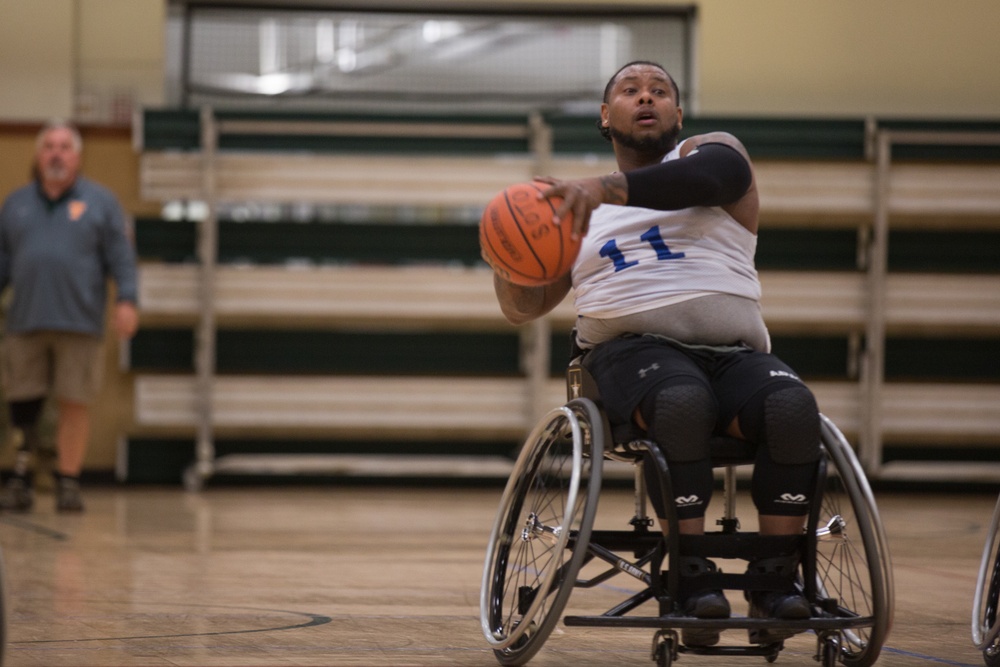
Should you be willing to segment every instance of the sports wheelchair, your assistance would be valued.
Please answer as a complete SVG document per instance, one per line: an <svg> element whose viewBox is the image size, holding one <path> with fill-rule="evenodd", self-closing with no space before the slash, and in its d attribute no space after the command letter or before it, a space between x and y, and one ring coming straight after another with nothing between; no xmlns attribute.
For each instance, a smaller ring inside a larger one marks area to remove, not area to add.
<svg viewBox="0 0 1000 667"><path fill-rule="evenodd" d="M1000 606L1000 498L998 498L986 538L977 579L972 612L972 639L976 648L982 651L985 664L989 667L1000 667L1000 618L998 618L998 606Z"/></svg>
<svg viewBox="0 0 1000 667"><path fill-rule="evenodd" d="M657 445L629 431L612 433L600 404L594 381L576 359L567 370L568 402L545 415L527 437L504 491L489 540L481 588L480 609L482 630L500 665L514 666L526 664L540 649L562 617L564 625L654 629L651 657L658 667L669 667L680 653L711 655L758 655L773 663L784 646L784 639L770 641L764 638L809 631L816 633L817 660L825 667L837 664L866 667L875 663L892 625L894 599L892 575L886 540L871 490L849 443L830 420L821 417L822 447L815 498L802 536L766 536L742 530L735 514L736 466L753 463L752 446L735 438L719 437L712 441L713 467L722 468L725 510L718 529L701 536L679 536L665 460ZM700 619L682 614L683 585L734 590L784 590L794 584L811 603L811 618L790 620L750 618ZM635 514L623 530L594 530L605 459L634 464ZM679 563L684 556L749 560L796 548L801 563L794 573L779 574L707 572L681 580ZM561 616L573 589L606 589L605 582L619 574L634 578L641 589L600 614ZM655 465L665 483L662 491L670 535L667 539L646 513L646 487L642 466ZM746 630L750 641L741 645L688 646L679 630ZM580 578L583 567L600 572Z"/></svg>

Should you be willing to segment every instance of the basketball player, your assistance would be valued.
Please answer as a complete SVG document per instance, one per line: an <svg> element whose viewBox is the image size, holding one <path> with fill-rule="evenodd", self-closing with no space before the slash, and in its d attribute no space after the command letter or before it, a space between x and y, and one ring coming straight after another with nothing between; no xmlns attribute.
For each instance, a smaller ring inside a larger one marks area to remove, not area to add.
<svg viewBox="0 0 1000 667"><path fill-rule="evenodd" d="M602 177L568 181L545 179L551 186L542 196L564 197L555 217L571 215L575 234L585 237L573 270L547 287L524 287L493 277L500 306L508 320L518 325L548 313L574 288L577 315L576 343L585 353L583 364L595 378L611 424L633 423L660 447L667 461L681 534L702 534L714 482L707 443L713 434L727 434L758 445L751 487L762 535L802 534L810 504L820 443L819 413L814 397L792 369L770 353L770 342L759 304L761 290L754 264L759 202L752 164L744 146L732 135L720 132L694 136L678 143L683 117L677 86L670 75L657 63L638 61L624 66L606 83L599 130L612 143L619 171ZM749 592L751 618L808 618L812 611L803 595L792 590ZM692 592L683 603L684 613L701 618L728 618L731 605L720 589ZM798 564L799 553L785 553L750 563L751 572L791 572ZM712 645L718 642L719 632L689 629L683 636L687 645ZM716 570L709 559L688 557L682 564L685 574ZM659 479L650 479L651 499L665 529ZM773 643L790 633L759 633L754 641Z"/></svg>

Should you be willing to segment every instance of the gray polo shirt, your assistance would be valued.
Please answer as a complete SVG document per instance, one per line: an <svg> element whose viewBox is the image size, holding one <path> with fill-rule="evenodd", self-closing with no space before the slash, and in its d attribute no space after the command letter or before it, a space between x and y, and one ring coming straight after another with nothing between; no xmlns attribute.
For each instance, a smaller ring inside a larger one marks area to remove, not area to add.
<svg viewBox="0 0 1000 667"><path fill-rule="evenodd" d="M54 201L48 199L36 182L12 192L0 207L0 289L12 286L11 302L6 315L6 331L13 333L52 330L103 335L108 277L116 281L117 299L137 303L137 274L135 250L126 230L125 215L114 194L106 188L81 176L62 197Z"/></svg>

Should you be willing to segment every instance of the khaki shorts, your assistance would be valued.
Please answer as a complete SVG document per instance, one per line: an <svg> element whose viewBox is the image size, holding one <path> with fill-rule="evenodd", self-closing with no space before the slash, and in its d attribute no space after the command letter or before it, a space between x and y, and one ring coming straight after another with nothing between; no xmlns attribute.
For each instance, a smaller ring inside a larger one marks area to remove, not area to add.
<svg viewBox="0 0 1000 667"><path fill-rule="evenodd" d="M103 377L103 338L86 334L54 331L44 331L25 334L6 334L0 346L2 357L1 373L5 400L27 400L46 396L50 394L59 399L88 404L95 400L100 390Z"/></svg>

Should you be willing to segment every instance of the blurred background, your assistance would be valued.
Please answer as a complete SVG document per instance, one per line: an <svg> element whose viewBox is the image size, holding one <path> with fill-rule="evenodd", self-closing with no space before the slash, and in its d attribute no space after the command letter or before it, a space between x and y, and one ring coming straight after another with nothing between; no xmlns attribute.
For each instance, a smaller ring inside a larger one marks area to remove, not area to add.
<svg viewBox="0 0 1000 667"><path fill-rule="evenodd" d="M533 327L511 328L500 317L477 245L476 226L484 203L503 186L542 173L569 177L613 171L612 155L594 127L605 81L629 59L651 59L666 65L681 87L686 131L730 130L746 143L757 166L763 207L758 259L775 349L814 386L822 410L847 432L874 482L996 482L1000 475L1000 148L999 5L991 0L804 3L793 0L693 0L689 2L408 2L385 0L262 2L175 0L0 0L0 195L27 181L36 132L49 117L72 118L84 132L84 173L114 190L133 220L140 263L142 330L129 346L107 343L107 377L84 470L91 481L199 486L212 477L506 477L512 453L539 413L560 403L572 316L568 303ZM0 466L9 469L13 447L6 444Z"/></svg>

